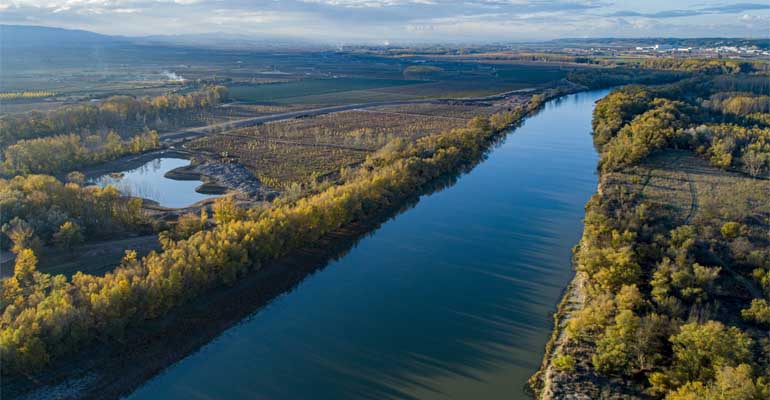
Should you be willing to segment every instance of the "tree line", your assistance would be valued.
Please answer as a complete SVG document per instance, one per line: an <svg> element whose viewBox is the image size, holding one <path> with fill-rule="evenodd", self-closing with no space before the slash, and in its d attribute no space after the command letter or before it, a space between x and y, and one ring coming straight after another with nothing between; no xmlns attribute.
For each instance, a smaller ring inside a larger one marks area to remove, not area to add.
<svg viewBox="0 0 770 400"><path fill-rule="evenodd" d="M23 249L38 251L43 244L53 244L67 248L79 244L88 239L114 236L117 232L143 230L149 232L153 231L148 220L141 208L141 199L124 197L115 187L109 186L102 188L94 186L84 187L84 177L79 173L70 173L68 183L63 183L54 177L46 175L17 176L11 179L0 179L0 224L2 231L0 242L3 248L11 248L13 252L18 253Z"/></svg>
<svg viewBox="0 0 770 400"><path fill-rule="evenodd" d="M600 168L604 171L612 171L635 163L656 151L666 148L689 149L703 155L716 166L741 170L755 177L766 176L770 167L770 126L763 121L770 121L770 117L766 95L749 92L715 92L716 88L728 86L723 81L717 84L710 78L698 78L656 87L627 86L615 91L597 103L594 113L594 142L601 153ZM741 76L737 76L731 88L740 87Z"/></svg>
<svg viewBox="0 0 770 400"><path fill-rule="evenodd" d="M229 98L227 88L223 86L210 86L187 94L169 94L153 97L113 96L98 104L82 104L67 106L47 112L33 111L22 114L6 116L0 120L0 147L6 147L20 140L67 134L89 135L127 125L153 128L156 120L164 115L187 110L202 109L220 104Z"/></svg>
<svg viewBox="0 0 770 400"><path fill-rule="evenodd" d="M146 130L124 142L116 132L110 131L104 135L92 135L84 136L73 134L62 135L26 140L21 140L5 149L3 162L0 166L0 174L7 176L27 174L51 174L69 171L81 168L88 165L115 159L128 154L135 154L157 149L161 146L159 134L155 131Z"/></svg>

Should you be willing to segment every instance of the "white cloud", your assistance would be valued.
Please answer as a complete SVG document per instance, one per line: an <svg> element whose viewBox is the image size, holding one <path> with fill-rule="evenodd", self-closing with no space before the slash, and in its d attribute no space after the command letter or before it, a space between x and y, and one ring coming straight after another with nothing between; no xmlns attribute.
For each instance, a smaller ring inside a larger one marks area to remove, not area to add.
<svg viewBox="0 0 770 400"><path fill-rule="evenodd" d="M203 33L217 31L244 34L276 33L307 38L348 41L364 41L388 37L395 41L414 40L423 41L508 40L548 39L557 37L608 36L752 36L765 35L770 22L761 3L735 3L726 5L720 0L648 0L644 2L612 2L605 0L286 0L0 0L0 23L31 23L93 30L104 33L127 34Z"/></svg>

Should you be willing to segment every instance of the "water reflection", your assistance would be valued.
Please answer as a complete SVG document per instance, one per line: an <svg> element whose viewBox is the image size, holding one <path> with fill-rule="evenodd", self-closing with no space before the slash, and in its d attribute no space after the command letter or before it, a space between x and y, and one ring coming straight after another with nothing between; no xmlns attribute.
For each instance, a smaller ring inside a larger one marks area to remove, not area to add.
<svg viewBox="0 0 770 400"><path fill-rule="evenodd" d="M195 180L179 180L169 179L164 176L167 172L176 168L189 165L191 161L180 158L160 157L147 162L139 167L118 173L104 175L96 178L93 182L102 187L109 185L113 185L126 195L145 198L156 201L162 206L175 208L188 206L198 201L217 196L198 193L194 191L202 182Z"/></svg>
<svg viewBox="0 0 770 400"><path fill-rule="evenodd" d="M551 312L571 275L570 250L580 237L583 206L596 187L595 169L596 157L589 135L592 103L607 92L582 93L547 105L542 113L528 120L488 155L486 160L444 190L432 193L361 241L343 257L302 281L298 286L141 387L130 399L172 398L363 399L528 398L522 387L539 365L544 345L551 332Z"/></svg>

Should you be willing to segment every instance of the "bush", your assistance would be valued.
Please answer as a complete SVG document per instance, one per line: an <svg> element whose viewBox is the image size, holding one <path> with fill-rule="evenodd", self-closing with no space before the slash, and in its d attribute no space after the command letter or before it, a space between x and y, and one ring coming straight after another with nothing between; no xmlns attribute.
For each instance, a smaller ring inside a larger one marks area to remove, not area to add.
<svg viewBox="0 0 770 400"><path fill-rule="evenodd" d="M553 367L558 371L565 372L571 372L575 371L576 367L576 361L573 356L567 355L562 354L555 357L552 362Z"/></svg>

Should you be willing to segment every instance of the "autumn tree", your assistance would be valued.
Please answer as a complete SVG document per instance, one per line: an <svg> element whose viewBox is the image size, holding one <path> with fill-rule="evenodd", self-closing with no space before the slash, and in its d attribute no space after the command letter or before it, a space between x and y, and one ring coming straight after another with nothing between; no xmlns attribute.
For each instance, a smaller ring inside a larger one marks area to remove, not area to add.
<svg viewBox="0 0 770 400"><path fill-rule="evenodd" d="M76 223L71 221L67 221L59 227L59 229L53 236L53 241L58 246L65 249L70 250L74 247L83 243L84 239L81 226Z"/></svg>

